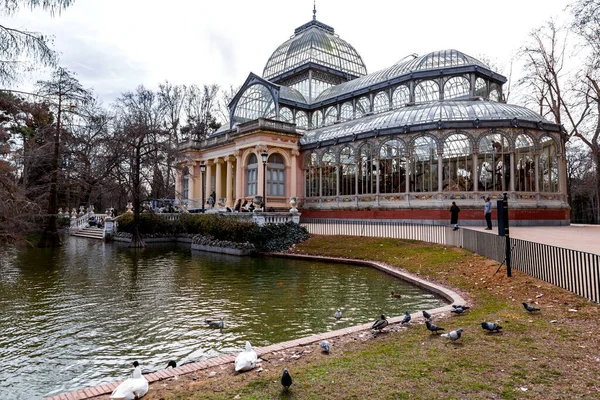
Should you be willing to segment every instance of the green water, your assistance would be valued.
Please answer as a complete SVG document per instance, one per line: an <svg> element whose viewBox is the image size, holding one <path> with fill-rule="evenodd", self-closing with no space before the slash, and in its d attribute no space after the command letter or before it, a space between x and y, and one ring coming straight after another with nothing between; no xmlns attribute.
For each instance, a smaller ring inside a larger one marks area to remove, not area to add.
<svg viewBox="0 0 600 400"><path fill-rule="evenodd" d="M391 316L439 306L442 302L438 297L368 267L273 258L236 257L189 251L189 247L165 245L139 250L85 239L69 238L61 249L16 248L7 246L0 249L0 399L25 399L38 398L122 379L129 374L131 361L137 360L146 368L163 368L169 359L195 361L240 351L247 339L255 346L262 346L375 320L382 313ZM225 329L209 329L204 320L225 317ZM333 316L336 308L342 308L344 318L338 322ZM402 299L390 298L391 290L404 294Z"/></svg>

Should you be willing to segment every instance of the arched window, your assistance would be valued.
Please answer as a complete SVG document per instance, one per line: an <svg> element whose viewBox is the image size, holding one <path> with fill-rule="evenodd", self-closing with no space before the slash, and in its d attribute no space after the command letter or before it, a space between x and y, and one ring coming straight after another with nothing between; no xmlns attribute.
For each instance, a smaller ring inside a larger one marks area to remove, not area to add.
<svg viewBox="0 0 600 400"><path fill-rule="evenodd" d="M320 196L319 191L319 174L317 162L317 153L309 153L305 159L305 197L316 197Z"/></svg>
<svg viewBox="0 0 600 400"><path fill-rule="evenodd" d="M406 151L402 142L393 138L384 143L381 147L379 154L379 193L401 193L405 192L406 186Z"/></svg>
<svg viewBox="0 0 600 400"><path fill-rule="evenodd" d="M475 96L486 98L487 96L487 85L484 79L480 78L477 78L475 82Z"/></svg>
<svg viewBox="0 0 600 400"><path fill-rule="evenodd" d="M403 85L398 87L393 91L392 99L393 109L398 108L406 106L406 104L410 102L410 89L406 86Z"/></svg>
<svg viewBox="0 0 600 400"><path fill-rule="evenodd" d="M337 181L336 160L335 155L331 149L323 155L322 160L321 174L322 184L322 196L337 196Z"/></svg>
<svg viewBox="0 0 600 400"><path fill-rule="evenodd" d="M443 180L442 187L444 191L472 191L474 187L472 174L473 160L472 155L473 153L471 143L467 136L463 134L455 134L448 137L444 142L443 157L442 180Z"/></svg>
<svg viewBox="0 0 600 400"><path fill-rule="evenodd" d="M254 84L246 89L235 106L233 117L233 122L241 123L260 118L275 118L275 104L271 93L268 88L261 84Z"/></svg>
<svg viewBox="0 0 600 400"><path fill-rule="evenodd" d="M337 114L337 108L332 106L327 109L325 115L325 126L331 125L338 121Z"/></svg>
<svg viewBox="0 0 600 400"><path fill-rule="evenodd" d="M188 167L185 167L183 171L181 183L182 183L182 192L181 194L183 199L189 199L189 186L190 172Z"/></svg>
<svg viewBox="0 0 600 400"><path fill-rule="evenodd" d="M413 149L410 172L410 188L411 192L433 192L438 190L438 169L437 146L435 140L428 136L417 138L413 145Z"/></svg>
<svg viewBox="0 0 600 400"><path fill-rule="evenodd" d="M375 113L379 113L387 111L390 109L390 104L389 99L387 93L383 92L376 93L378 94L374 97L373 108L373 112Z"/></svg>
<svg viewBox="0 0 600 400"><path fill-rule="evenodd" d="M340 175L340 196L351 195L355 195L356 164L356 162L354 154L354 150L350 147L345 147L340 153L339 175Z"/></svg>
<svg viewBox="0 0 600 400"><path fill-rule="evenodd" d="M323 115L321 111L319 110L317 110L313 112L312 117L312 128L317 128L323 126Z"/></svg>
<svg viewBox="0 0 600 400"><path fill-rule="evenodd" d="M356 108L355 112L356 118L359 118L370 112L370 102L368 98L366 97L361 97L356 103Z"/></svg>
<svg viewBox="0 0 600 400"><path fill-rule="evenodd" d="M373 155L371 146L369 143L365 143L359 150L358 177L359 177L358 184L358 194L371 194L375 193L376 185L376 164L373 159Z"/></svg>
<svg viewBox="0 0 600 400"><path fill-rule="evenodd" d="M532 138L527 135L521 134L516 137L515 144L515 191L524 191L528 192L535 191L535 174L534 151L534 144Z"/></svg>
<svg viewBox="0 0 600 400"><path fill-rule="evenodd" d="M465 98L470 97L470 84L469 80L461 76L459 76L450 78L445 84L444 87L444 100L452 99Z"/></svg>
<svg viewBox="0 0 600 400"><path fill-rule="evenodd" d="M281 107L279 111L280 117L279 119L282 121L287 122L293 122L293 116L292 112L289 108L285 107Z"/></svg>
<svg viewBox="0 0 600 400"><path fill-rule="evenodd" d="M303 111L298 111L296 114L296 126L299 128L303 129L307 129L308 127L308 119L307 114Z"/></svg>
<svg viewBox="0 0 600 400"><path fill-rule="evenodd" d="M247 183L247 195L252 196L257 195L258 179L258 163L257 158L255 154L251 154L248 160L247 173L246 171Z"/></svg>
<svg viewBox="0 0 600 400"><path fill-rule="evenodd" d="M435 101L439 100L439 85L434 81L430 80L426 80L419 83L414 89L415 103L419 103Z"/></svg>
<svg viewBox="0 0 600 400"><path fill-rule="evenodd" d="M279 154L275 153L270 155L267 161L267 195L272 196L285 196L285 163L283 157Z"/></svg>
<svg viewBox="0 0 600 400"><path fill-rule="evenodd" d="M477 165L478 170L477 172L479 181L478 186L478 191L507 191L510 187L510 148L508 140L502 134L489 134L480 139L479 146L479 151Z"/></svg>
<svg viewBox="0 0 600 400"><path fill-rule="evenodd" d="M541 139L541 153L539 159L539 172L540 192L559 192L559 187L558 164L556 142L550 137L546 136Z"/></svg>
<svg viewBox="0 0 600 400"><path fill-rule="evenodd" d="M348 103L344 103L341 107L340 118L340 122L347 121L353 118L353 109L352 104L347 102Z"/></svg>

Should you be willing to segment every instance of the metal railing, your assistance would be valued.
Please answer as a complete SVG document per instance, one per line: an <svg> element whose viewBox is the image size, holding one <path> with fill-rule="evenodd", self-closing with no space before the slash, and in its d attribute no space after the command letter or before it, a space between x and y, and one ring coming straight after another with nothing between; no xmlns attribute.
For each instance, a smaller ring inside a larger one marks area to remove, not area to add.
<svg viewBox="0 0 600 400"><path fill-rule="evenodd" d="M480 231L461 228L455 231L449 226L416 224L397 221L351 220L331 219L302 219L300 224L312 234L329 235L343 235L377 237L418 240L446 245L461 247L501 263L505 261L505 237ZM597 303L600 302L600 255L596 254L518 239L511 238L511 264L512 268L572 292Z"/></svg>

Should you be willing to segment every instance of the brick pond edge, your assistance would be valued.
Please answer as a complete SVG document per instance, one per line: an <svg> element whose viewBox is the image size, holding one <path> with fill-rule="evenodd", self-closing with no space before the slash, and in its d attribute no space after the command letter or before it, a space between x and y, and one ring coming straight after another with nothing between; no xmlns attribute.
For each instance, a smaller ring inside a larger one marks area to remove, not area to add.
<svg viewBox="0 0 600 400"><path fill-rule="evenodd" d="M281 253L269 253L268 256L331 262L365 266L372 267L443 297L450 304L427 311L432 315L437 315L452 310L452 304L465 304L466 302L461 295L451 289L425 280L413 274L394 269L382 263L373 261L308 255ZM329 339L371 329L372 322L309 336L289 341L278 343L263 347L254 348L259 358L263 355L296 347L303 346ZM214 367L229 364L234 362L236 355L230 354L184 365L176 368L160 370L153 373L144 375L150 384L177 376L188 374ZM112 383L109 383L49 397L43 400L82 400L110 394L123 380ZM405 315L387 318L390 324L395 324L401 322ZM421 312L410 314L414 318L421 317Z"/></svg>

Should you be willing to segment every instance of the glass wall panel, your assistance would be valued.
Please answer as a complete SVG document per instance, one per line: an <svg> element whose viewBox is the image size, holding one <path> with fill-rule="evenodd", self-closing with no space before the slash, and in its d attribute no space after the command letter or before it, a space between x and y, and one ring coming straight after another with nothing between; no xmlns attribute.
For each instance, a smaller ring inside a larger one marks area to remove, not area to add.
<svg viewBox="0 0 600 400"><path fill-rule="evenodd" d="M478 186L478 191L505 191L510 190L510 148L508 140L502 134L489 134L480 139L479 146L479 150L477 166L479 179Z"/></svg>
<svg viewBox="0 0 600 400"><path fill-rule="evenodd" d="M463 134L457 134L449 136L445 141L444 144L443 156L442 183L444 191L472 191L474 187L473 182L472 170L473 163L471 142L467 136Z"/></svg>
<svg viewBox="0 0 600 400"><path fill-rule="evenodd" d="M415 86L415 103L419 103L435 101L439 100L439 86L436 82L429 80L421 82Z"/></svg>
<svg viewBox="0 0 600 400"><path fill-rule="evenodd" d="M406 104L410 102L410 89L406 86L403 85L396 88L393 93L392 98L392 104L394 109L406 106Z"/></svg>
<svg viewBox="0 0 600 400"><path fill-rule="evenodd" d="M334 152L330 149L323 155L321 164L322 166L321 174L322 180L322 196L337 196L337 179L336 162L336 158Z"/></svg>
<svg viewBox="0 0 600 400"><path fill-rule="evenodd" d="M470 84L469 80L461 76L459 76L450 78L445 84L444 87L444 99L453 99L466 98L470 97Z"/></svg>
<svg viewBox="0 0 600 400"><path fill-rule="evenodd" d="M541 192L559 192L558 160L557 155L556 142L551 138L546 136L541 139L541 153L539 159L539 170L540 174L539 179Z"/></svg>
<svg viewBox="0 0 600 400"><path fill-rule="evenodd" d="M359 118L370 112L370 102L368 98L366 97L361 97L356 103L356 107L355 114L356 118Z"/></svg>
<svg viewBox="0 0 600 400"><path fill-rule="evenodd" d="M319 110L317 110L313 112L312 117L312 128L317 128L323 126L323 115L321 111Z"/></svg>
<svg viewBox="0 0 600 400"><path fill-rule="evenodd" d="M296 114L296 126L299 128L303 129L307 129L308 127L308 119L307 114L303 111L298 111Z"/></svg>
<svg viewBox="0 0 600 400"><path fill-rule="evenodd" d="M340 116L340 120L341 122L346 121L353 119L353 109L352 104L347 102L348 103L344 103L341 107Z"/></svg>
<svg viewBox="0 0 600 400"><path fill-rule="evenodd" d="M340 153L339 173L340 177L339 179L340 183L340 196L349 195L355 195L356 164L354 150L350 147L345 147Z"/></svg>
<svg viewBox="0 0 600 400"><path fill-rule="evenodd" d="M283 157L279 154L270 154L267 163L267 195L274 196L285 196L285 163Z"/></svg>
<svg viewBox="0 0 600 400"><path fill-rule="evenodd" d="M359 149L358 178L359 176L358 185L358 194L374 194L376 190L376 164L373 158L373 154L371 144L366 143Z"/></svg>
<svg viewBox="0 0 600 400"><path fill-rule="evenodd" d="M275 104L272 95L268 88L261 84L254 84L246 89L240 98L235 108L234 114L233 116L234 122L242 123L259 118L275 118Z"/></svg>
<svg viewBox="0 0 600 400"><path fill-rule="evenodd" d="M326 126L334 124L338 120L337 115L337 108L332 106L327 109L325 115L325 124Z"/></svg>
<svg viewBox="0 0 600 400"><path fill-rule="evenodd" d="M516 137L515 144L515 191L535 191L535 180L534 145L532 138L526 135L521 134Z"/></svg>
<svg viewBox="0 0 600 400"><path fill-rule="evenodd" d="M487 98L487 86L485 80L481 78L477 78L475 82L475 96L478 96L483 98Z"/></svg>
<svg viewBox="0 0 600 400"><path fill-rule="evenodd" d="M293 116L292 112L289 108L285 107L281 107L279 112L280 114L280 120L286 122L293 122Z"/></svg>
<svg viewBox="0 0 600 400"><path fill-rule="evenodd" d="M246 196L252 196L257 195L258 179L258 164L256 155L252 154L248 160L248 164L246 173L247 175L247 191Z"/></svg>
<svg viewBox="0 0 600 400"><path fill-rule="evenodd" d="M382 92L377 93L375 97L374 96L373 112L375 113L379 113L387 111L390 109L390 105L389 98L387 94L387 93L382 91Z"/></svg>
<svg viewBox="0 0 600 400"><path fill-rule="evenodd" d="M406 150L403 143L399 140L393 139L384 143L381 147L379 154L379 193L404 193L406 188Z"/></svg>
<svg viewBox="0 0 600 400"><path fill-rule="evenodd" d="M306 156L305 163L305 197L319 197L319 174L317 162L317 153L311 153Z"/></svg>
<svg viewBox="0 0 600 400"><path fill-rule="evenodd" d="M500 95L499 91L494 89L495 90L490 91L489 96L489 100L495 101L498 102L500 101Z"/></svg>
<svg viewBox="0 0 600 400"><path fill-rule="evenodd" d="M410 172L410 188L411 192L433 192L438 190L438 168L437 145L435 141L432 137L426 136L418 138L414 141Z"/></svg>

